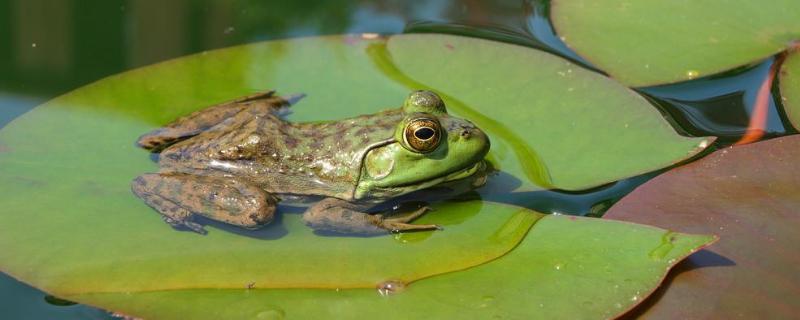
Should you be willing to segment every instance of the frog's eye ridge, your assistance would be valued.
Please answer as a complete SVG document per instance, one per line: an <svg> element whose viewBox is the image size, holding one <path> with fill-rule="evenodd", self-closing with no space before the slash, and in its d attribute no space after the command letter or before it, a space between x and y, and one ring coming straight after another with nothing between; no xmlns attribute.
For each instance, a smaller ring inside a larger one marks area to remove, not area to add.
<svg viewBox="0 0 800 320"><path fill-rule="evenodd" d="M403 137L405 144L409 150L416 152L423 153L431 152L437 148L441 139L441 126L437 120L430 118L417 118L409 121L405 128Z"/></svg>

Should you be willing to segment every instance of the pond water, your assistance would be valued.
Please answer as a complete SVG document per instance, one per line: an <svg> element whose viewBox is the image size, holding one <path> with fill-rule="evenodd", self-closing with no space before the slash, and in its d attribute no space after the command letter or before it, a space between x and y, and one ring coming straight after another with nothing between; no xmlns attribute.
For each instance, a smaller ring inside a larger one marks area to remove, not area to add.
<svg viewBox="0 0 800 320"><path fill-rule="evenodd" d="M547 51L592 68L563 44L554 33L547 17L548 1L497 1L492 4L476 1L321 1L309 3L278 1L210 1L34 0L0 0L0 30L11 30L0 34L0 127L43 102L104 77L160 61L203 51L259 41L305 36L350 33L448 33L503 41ZM769 70L769 60L719 75L678 84L644 88L637 91L654 102L677 130L688 136L718 136L717 147L731 144L741 138L747 128L757 90ZM661 170L580 192L539 191L496 196L491 200L527 207L544 213L601 216L605 210L627 193L657 175ZM0 313L12 319L105 319L114 317L103 311L80 305L65 305L41 292L0 274ZM766 133L768 137L793 133L776 101L771 98Z"/></svg>

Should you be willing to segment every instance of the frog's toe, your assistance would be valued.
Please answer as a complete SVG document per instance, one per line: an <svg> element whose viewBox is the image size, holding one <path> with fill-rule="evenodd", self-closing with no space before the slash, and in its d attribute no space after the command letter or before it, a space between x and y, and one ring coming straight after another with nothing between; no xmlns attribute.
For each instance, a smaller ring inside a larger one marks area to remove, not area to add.
<svg viewBox="0 0 800 320"><path fill-rule="evenodd" d="M413 212L409 214L401 215L396 217L388 218L388 220L389 220L401 223L407 223L412 221L418 218L423 215L429 211L432 211L433 209L427 206L423 206Z"/></svg>
<svg viewBox="0 0 800 320"><path fill-rule="evenodd" d="M186 229L197 233L206 236L207 232L202 225L187 219L176 219L165 215L161 217L165 222L174 228L179 229Z"/></svg>
<svg viewBox="0 0 800 320"><path fill-rule="evenodd" d="M441 226L434 224L410 224L410 222L418 218L427 212L433 210L429 206L424 206L409 214L396 217L383 218L380 223L381 227L394 232L409 231L432 230L444 230Z"/></svg>
<svg viewBox="0 0 800 320"><path fill-rule="evenodd" d="M437 230L443 230L443 228L436 224L410 224L398 221L391 219L382 220L381 227L385 229L393 232L414 231Z"/></svg>

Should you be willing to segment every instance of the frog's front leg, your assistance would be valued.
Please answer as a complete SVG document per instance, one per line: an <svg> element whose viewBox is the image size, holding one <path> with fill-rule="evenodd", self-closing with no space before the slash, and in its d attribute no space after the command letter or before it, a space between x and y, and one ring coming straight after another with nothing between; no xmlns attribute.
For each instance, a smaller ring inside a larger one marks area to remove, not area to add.
<svg viewBox="0 0 800 320"><path fill-rule="evenodd" d="M248 183L230 178L221 178L171 173L167 174L143 174L132 181L132 191L147 204L162 214L165 221L175 227L184 227L202 234L206 233L202 226L192 221L193 214L200 214L211 219L251 229L260 227L268 223L272 220L276 206L276 199L263 190Z"/></svg>
<svg viewBox="0 0 800 320"><path fill-rule="evenodd" d="M371 214L361 211L366 210L369 206L356 204L334 198L326 198L307 209L303 216L305 223L310 227L316 230L348 234L383 234L389 232L425 230L433 230L442 229L436 224L422 224L418 225L408 223L425 213L429 208L424 206L410 214L396 217L387 217L381 214Z"/></svg>

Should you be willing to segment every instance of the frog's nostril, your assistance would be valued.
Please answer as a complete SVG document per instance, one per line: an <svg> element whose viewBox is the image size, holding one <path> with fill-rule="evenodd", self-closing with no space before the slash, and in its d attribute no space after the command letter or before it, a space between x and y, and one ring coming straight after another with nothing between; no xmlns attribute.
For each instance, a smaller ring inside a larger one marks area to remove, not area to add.
<svg viewBox="0 0 800 320"><path fill-rule="evenodd" d="M471 134L469 129L463 129L460 134L461 137L467 139L465 138L469 138Z"/></svg>

